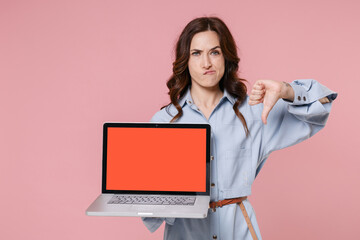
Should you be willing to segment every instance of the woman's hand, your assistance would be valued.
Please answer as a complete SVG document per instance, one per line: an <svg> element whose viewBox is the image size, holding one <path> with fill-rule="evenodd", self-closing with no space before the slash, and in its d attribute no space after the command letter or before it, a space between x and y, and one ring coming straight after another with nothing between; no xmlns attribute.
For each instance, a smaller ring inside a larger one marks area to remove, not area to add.
<svg viewBox="0 0 360 240"><path fill-rule="evenodd" d="M290 84L284 82L280 82L271 80L258 80L254 84L251 92L249 98L249 105L255 105L263 102L263 110L261 118L264 124L266 124L268 115L277 101L281 98L291 101L295 100L294 99L294 92Z"/></svg>

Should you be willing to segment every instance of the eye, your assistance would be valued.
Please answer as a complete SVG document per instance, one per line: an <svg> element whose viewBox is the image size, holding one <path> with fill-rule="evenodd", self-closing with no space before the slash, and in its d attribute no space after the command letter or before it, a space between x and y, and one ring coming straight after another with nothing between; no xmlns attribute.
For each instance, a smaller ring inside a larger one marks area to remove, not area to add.
<svg viewBox="0 0 360 240"><path fill-rule="evenodd" d="M191 55L196 56L200 55L200 53L195 51L196 52L192 52Z"/></svg>
<svg viewBox="0 0 360 240"><path fill-rule="evenodd" d="M215 50L216 51L212 51L211 54L212 55L220 55L220 52Z"/></svg>

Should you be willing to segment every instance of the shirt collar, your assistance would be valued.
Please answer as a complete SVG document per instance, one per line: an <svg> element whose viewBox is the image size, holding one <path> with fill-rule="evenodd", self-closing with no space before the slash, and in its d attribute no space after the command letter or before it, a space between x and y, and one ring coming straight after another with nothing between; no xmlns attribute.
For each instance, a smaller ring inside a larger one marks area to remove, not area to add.
<svg viewBox="0 0 360 240"><path fill-rule="evenodd" d="M184 95L179 101L179 105L182 107L183 107L185 103L192 104L193 102L190 91L190 86L189 86L186 91Z"/></svg>
<svg viewBox="0 0 360 240"><path fill-rule="evenodd" d="M233 106L235 104L236 100L226 89L224 89L224 93L223 98L227 98Z"/></svg>
<svg viewBox="0 0 360 240"><path fill-rule="evenodd" d="M179 104L183 109L184 103L193 104L193 102L190 91L190 86L189 86L186 92L183 97L179 100ZM229 102L233 105L235 104L236 100L226 89L224 89L224 93L222 98L221 97L220 102L224 100L223 99L228 99Z"/></svg>

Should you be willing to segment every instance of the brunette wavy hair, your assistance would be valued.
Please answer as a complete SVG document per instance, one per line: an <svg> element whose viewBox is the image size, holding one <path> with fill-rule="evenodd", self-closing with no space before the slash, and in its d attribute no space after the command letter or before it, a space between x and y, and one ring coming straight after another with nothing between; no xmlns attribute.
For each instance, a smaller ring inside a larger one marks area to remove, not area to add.
<svg viewBox="0 0 360 240"><path fill-rule="evenodd" d="M223 21L216 17L200 17L202 18L197 18L188 23L180 35L175 47L175 53L176 59L173 63L173 73L167 82L168 92L171 102L160 109L166 107L166 111L172 116L169 111L169 107L172 103L176 108L178 112L171 121L172 123L182 116L183 112L181 107L178 102L180 98L182 98L191 84L191 78L188 67L188 63L190 55L190 46L193 36L199 32L210 31L216 32L220 41L220 45L225 61L225 69L224 74L219 83L219 86L222 92L225 88L236 100L233 107L235 113L242 123L245 130L246 136L248 136L249 132L245 119L241 112L240 113L237 107L245 101L247 89L244 83L246 80L238 77L237 72L240 59L237 54L237 49L236 44L229 30Z"/></svg>

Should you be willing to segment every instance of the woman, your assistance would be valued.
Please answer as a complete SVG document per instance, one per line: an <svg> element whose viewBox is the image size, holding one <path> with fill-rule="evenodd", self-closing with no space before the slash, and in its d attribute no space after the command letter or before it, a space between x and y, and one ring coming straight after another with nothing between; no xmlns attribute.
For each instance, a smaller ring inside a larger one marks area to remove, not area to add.
<svg viewBox="0 0 360 240"><path fill-rule="evenodd" d="M243 79L239 78L237 74L239 60L234 39L225 24L219 18L195 18L185 28L181 34L176 46L176 59L173 65L173 74L167 82L171 103L164 107L152 117L151 122L188 122L209 123L212 129L211 194L211 202L227 201L227 205L213 209L209 209L208 217L204 219L181 219L143 218L144 223L151 232L155 231L165 219L166 224L165 228L164 239L223 239L262 239L253 208L247 198L251 193L251 185L271 152L286 147L293 145L310 137L324 127L330 111L332 101L338 95L314 80L296 80L290 84L271 80L260 80L255 83L249 97ZM247 224L246 215L250 218Z"/></svg>

